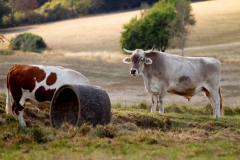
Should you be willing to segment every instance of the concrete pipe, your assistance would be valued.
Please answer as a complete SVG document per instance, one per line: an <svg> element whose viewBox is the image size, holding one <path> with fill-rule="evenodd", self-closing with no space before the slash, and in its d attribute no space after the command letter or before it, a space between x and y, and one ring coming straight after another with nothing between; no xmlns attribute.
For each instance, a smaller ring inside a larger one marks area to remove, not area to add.
<svg viewBox="0 0 240 160"><path fill-rule="evenodd" d="M71 124L75 126L79 126L85 122L95 125L100 124L104 125L109 123L111 119L111 105L109 97L106 91L102 88L98 86L74 85L62 85L56 92L53 96L50 108L50 122L52 127L60 127L63 123L67 123Z"/></svg>

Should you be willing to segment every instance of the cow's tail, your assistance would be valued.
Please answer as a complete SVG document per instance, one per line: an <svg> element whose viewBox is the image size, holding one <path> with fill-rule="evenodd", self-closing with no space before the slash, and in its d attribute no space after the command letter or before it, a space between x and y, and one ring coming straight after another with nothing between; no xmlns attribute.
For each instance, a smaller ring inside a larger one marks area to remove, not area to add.
<svg viewBox="0 0 240 160"><path fill-rule="evenodd" d="M8 84L9 80L9 73L15 65L11 67L8 72L7 77L7 84L5 84L6 98L6 107L5 108L6 114L12 114L12 109L11 94L9 88L9 82Z"/></svg>
<svg viewBox="0 0 240 160"><path fill-rule="evenodd" d="M221 90L219 86L219 90L220 102L220 112L223 116L224 115L223 106L223 98L221 94Z"/></svg>
<svg viewBox="0 0 240 160"><path fill-rule="evenodd" d="M9 89L5 86L6 94L6 107L5 108L6 114L12 114L12 106L11 97Z"/></svg>

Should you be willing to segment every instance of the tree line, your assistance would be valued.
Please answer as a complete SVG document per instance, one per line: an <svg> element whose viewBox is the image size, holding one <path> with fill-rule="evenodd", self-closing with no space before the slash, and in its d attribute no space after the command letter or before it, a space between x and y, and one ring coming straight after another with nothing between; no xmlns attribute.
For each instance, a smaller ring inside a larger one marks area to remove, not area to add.
<svg viewBox="0 0 240 160"><path fill-rule="evenodd" d="M108 13L112 12L128 10L137 9L148 6L151 6L156 3L162 1L168 2L172 0L0 0L0 28L4 28L25 25L42 23L49 22L78 17L83 15L92 14ZM191 0L194 1L200 1L198 0Z"/></svg>
<svg viewBox="0 0 240 160"><path fill-rule="evenodd" d="M4 28L24 25L42 23L67 19L78 17L82 15L91 14L107 13L132 9L140 8L142 4L152 5L159 0L0 0L0 28Z"/></svg>

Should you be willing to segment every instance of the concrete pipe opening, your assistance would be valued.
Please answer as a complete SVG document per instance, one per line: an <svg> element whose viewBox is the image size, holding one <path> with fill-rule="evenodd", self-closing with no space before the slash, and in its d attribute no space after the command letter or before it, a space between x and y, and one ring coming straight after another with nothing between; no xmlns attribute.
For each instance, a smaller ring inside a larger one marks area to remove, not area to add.
<svg viewBox="0 0 240 160"><path fill-rule="evenodd" d="M100 124L108 124L111 119L111 105L110 100L106 91L102 88L98 86L71 85L64 85L58 89L54 95L51 103L50 110L50 122L52 127L60 127L64 123L68 123L74 126L79 126L85 122L95 125Z"/></svg>

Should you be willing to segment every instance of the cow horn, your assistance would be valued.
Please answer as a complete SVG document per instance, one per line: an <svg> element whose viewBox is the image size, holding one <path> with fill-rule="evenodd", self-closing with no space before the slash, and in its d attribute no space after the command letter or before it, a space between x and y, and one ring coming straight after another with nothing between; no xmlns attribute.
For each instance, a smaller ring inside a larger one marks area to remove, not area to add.
<svg viewBox="0 0 240 160"><path fill-rule="evenodd" d="M143 52L146 54L150 53L154 50L155 46L156 45L154 45L151 50L145 51Z"/></svg>
<svg viewBox="0 0 240 160"><path fill-rule="evenodd" d="M129 54L132 54L133 51L128 50L124 48L123 49L124 51Z"/></svg>

